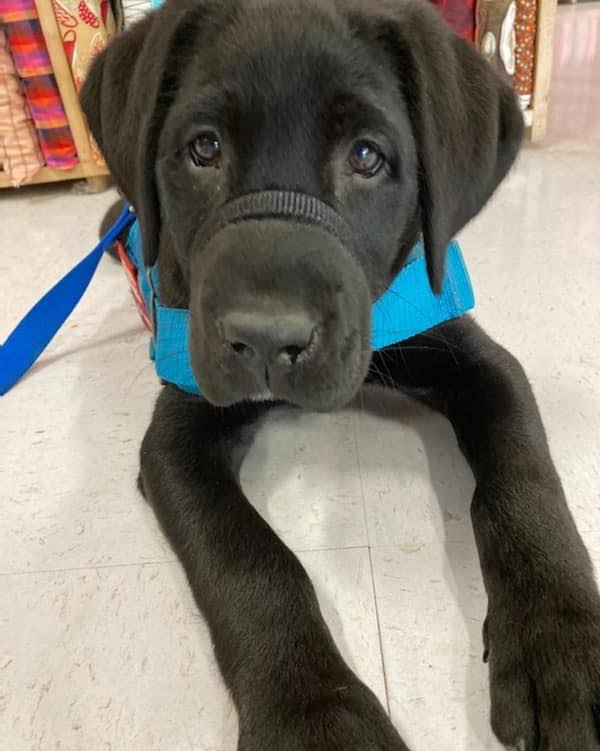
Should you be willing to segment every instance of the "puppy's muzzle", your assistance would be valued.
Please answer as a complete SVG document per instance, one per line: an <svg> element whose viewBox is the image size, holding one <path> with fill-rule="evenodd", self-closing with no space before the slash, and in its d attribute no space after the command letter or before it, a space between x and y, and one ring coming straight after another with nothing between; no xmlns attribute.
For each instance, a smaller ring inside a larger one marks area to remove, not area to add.
<svg viewBox="0 0 600 751"><path fill-rule="evenodd" d="M271 372L282 372L311 357L318 348L322 324L307 310L299 307L276 317L257 310L254 303L251 310L235 305L224 313L218 323L220 333L226 343L247 367L255 369L269 381ZM286 219L301 223L318 225L334 236L348 248L352 243L352 235L344 219L332 208L316 197L292 191L274 190L252 193L226 204L202 231L206 244L220 230L229 225L235 225L248 220L273 219Z"/></svg>
<svg viewBox="0 0 600 751"><path fill-rule="evenodd" d="M255 192L227 203L199 229L191 266L191 353L196 375L204 394L214 403L224 405L268 392L275 397L308 406L329 408L351 398L364 374L363 342L368 333L371 300L366 280L356 258L352 230L342 216L318 198L297 192L276 190Z"/></svg>

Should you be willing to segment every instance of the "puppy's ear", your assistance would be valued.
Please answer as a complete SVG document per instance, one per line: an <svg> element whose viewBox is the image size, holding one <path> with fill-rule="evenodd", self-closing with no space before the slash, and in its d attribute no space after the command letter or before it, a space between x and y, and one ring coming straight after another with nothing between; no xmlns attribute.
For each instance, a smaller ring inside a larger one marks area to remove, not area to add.
<svg viewBox="0 0 600 751"><path fill-rule="evenodd" d="M163 123L176 91L177 79L174 63L175 54L180 61L183 52L193 39L199 19L200 2L186 1L168 4L115 38L95 59L81 91L81 104L92 132L118 185L135 208L140 222L146 265L153 265L157 259L160 230L160 208L154 172L159 138Z"/></svg>
<svg viewBox="0 0 600 751"><path fill-rule="evenodd" d="M517 155L524 129L523 118L512 90L495 72L473 46L453 33L429 4L420 0L388 5L376 22L377 42L382 42L393 61L397 78L406 102L418 151L421 224L430 283L433 290L439 293L443 279L446 247L453 237L484 205L506 174Z"/></svg>

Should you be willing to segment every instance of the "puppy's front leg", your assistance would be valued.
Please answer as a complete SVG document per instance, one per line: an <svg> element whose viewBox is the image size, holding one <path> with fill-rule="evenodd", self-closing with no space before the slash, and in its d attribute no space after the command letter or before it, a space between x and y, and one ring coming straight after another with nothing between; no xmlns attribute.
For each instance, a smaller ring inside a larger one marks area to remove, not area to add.
<svg viewBox="0 0 600 751"><path fill-rule="evenodd" d="M491 340L468 317L442 326L401 346L374 355L374 369L394 386L408 392L445 414L453 425L462 450L473 469L477 484L471 509L473 523L488 599L488 614L484 636L489 659L493 730L503 743L520 751L596 751L600 748L600 602L590 560L570 514L550 453L535 399L520 364Z"/></svg>
<svg viewBox="0 0 600 751"><path fill-rule="evenodd" d="M297 558L279 539L243 496L237 477L237 463L250 429L266 407L248 404L218 410L202 400L167 386L160 396L142 447L140 485L183 565L196 601L209 624L219 666L237 707L240 721L239 751L407 751L374 695L362 684L343 661L322 618L312 584Z"/></svg>

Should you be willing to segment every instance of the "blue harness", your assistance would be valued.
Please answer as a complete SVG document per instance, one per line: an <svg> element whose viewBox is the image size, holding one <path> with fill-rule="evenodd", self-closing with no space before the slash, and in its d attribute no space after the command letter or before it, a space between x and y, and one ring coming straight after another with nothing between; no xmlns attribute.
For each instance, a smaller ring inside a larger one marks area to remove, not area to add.
<svg viewBox="0 0 600 751"><path fill-rule="evenodd" d="M74 308L89 284L104 252L110 248L124 231L129 228L125 251L131 263L126 263L134 296L142 314L146 313L152 330L150 353L158 378L192 394L201 394L192 370L188 345L189 313L187 309L170 308L161 303L159 278L157 265L147 270L144 266L139 226L132 209L127 207L114 225L95 248L69 272L29 311L0 348L0 394L5 394L34 363ZM383 295L375 303L372 310L372 348L376 350L401 342L446 321L459 317L474 307L474 296L467 269L458 244L453 241L448 248L442 293L435 295L430 289L422 244L415 245L406 263Z"/></svg>

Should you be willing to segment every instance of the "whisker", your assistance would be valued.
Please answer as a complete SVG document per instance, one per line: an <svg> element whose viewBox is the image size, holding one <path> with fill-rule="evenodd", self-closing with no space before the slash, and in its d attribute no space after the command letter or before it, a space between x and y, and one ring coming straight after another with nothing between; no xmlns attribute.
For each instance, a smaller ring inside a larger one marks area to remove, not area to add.
<svg viewBox="0 0 600 751"><path fill-rule="evenodd" d="M381 383L386 386L391 387L393 386L393 382L388 382L385 375L382 372L375 362L371 362L369 370L373 369L380 380Z"/></svg>

